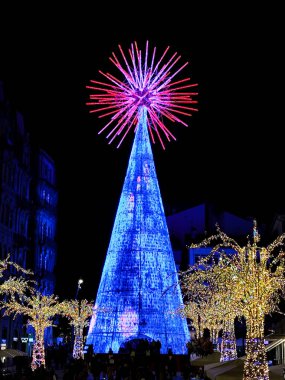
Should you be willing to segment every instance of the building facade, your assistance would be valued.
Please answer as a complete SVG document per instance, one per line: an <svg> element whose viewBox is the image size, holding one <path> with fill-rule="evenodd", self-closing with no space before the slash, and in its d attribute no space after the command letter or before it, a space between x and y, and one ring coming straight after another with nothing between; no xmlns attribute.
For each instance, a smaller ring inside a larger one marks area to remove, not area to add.
<svg viewBox="0 0 285 380"><path fill-rule="evenodd" d="M55 172L55 164L49 155L42 150L38 150L36 163L37 167L37 172L35 178L35 224L35 237L34 241L35 257L35 266L41 293L45 295L49 295L54 293L55 283L54 269L56 261L57 246L56 245L57 209L58 194L56 189Z"/></svg>
<svg viewBox="0 0 285 380"><path fill-rule="evenodd" d="M206 256L211 252L211 247L204 248L186 248L193 243L199 243L207 237L216 234L217 230L217 225L219 225L220 229L233 239L237 239L244 238L252 233L253 223L253 218L243 218L232 213L222 210L213 204L206 202L167 216L167 223L176 263L177 269L185 270L190 265L194 265L200 257ZM259 225L259 232L263 234L265 227L264 225Z"/></svg>
<svg viewBox="0 0 285 380"><path fill-rule="evenodd" d="M17 112L5 97L3 82L0 81L0 256L1 260L5 259L9 253L11 261L33 271L40 291L45 294L52 294L55 286L55 279L53 273L57 250L56 246L57 194L55 176L55 165L52 159L43 151L31 145L29 135L25 129L22 113ZM0 341L5 346L27 350L27 337L28 333L23 327L23 322L21 318L14 319L0 316Z"/></svg>

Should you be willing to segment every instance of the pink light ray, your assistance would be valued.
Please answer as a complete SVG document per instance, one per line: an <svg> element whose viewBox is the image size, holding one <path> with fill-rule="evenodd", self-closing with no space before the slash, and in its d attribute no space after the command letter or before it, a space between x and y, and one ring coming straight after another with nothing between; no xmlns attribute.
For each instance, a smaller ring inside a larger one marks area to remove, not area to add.
<svg viewBox="0 0 285 380"><path fill-rule="evenodd" d="M117 132L116 130L116 135L119 135L123 129L127 124L127 122L131 119L133 115L136 111L136 107L131 107L133 108L121 117L116 125L107 136L108 139L113 133L114 133L117 128L118 130ZM123 120L126 119L125 121Z"/></svg>
<svg viewBox="0 0 285 380"><path fill-rule="evenodd" d="M168 84L168 87L173 87L173 86L183 82L188 81L191 79L189 78L184 79L186 80L176 81L178 82L173 82ZM196 87L199 85L196 83L189 83L189 84L185 86L178 87L175 89L186 88ZM197 95L197 93L194 94Z"/></svg>
<svg viewBox="0 0 285 380"><path fill-rule="evenodd" d="M117 87L108 83L107 83L96 81L93 80L92 82L97 84L107 86L112 88L113 89L117 89ZM86 86L86 88L91 89L93 89L101 91L107 91L108 89L98 87L90 86Z"/></svg>
<svg viewBox="0 0 285 380"><path fill-rule="evenodd" d="M189 77L182 79L175 82L170 83L169 86L169 87L172 86L182 83L189 81L191 78ZM194 85L192 84L191 84L192 86Z"/></svg>
<svg viewBox="0 0 285 380"><path fill-rule="evenodd" d="M154 47L153 52L151 63L150 70L150 79L152 74L153 73L153 69L154 61L156 53L156 47Z"/></svg>
<svg viewBox="0 0 285 380"><path fill-rule="evenodd" d="M152 82L152 83L150 87L154 87L154 85L157 86L157 81L161 82L163 77L164 79L166 75L167 76L170 71L171 68L179 61L181 57L179 56L170 66L171 61L174 59L177 54L176 52L169 60L166 64L164 64L155 77L155 78Z"/></svg>
<svg viewBox="0 0 285 380"><path fill-rule="evenodd" d="M132 43L131 45L131 49L129 49L129 52L133 66L134 73L136 80L136 84L138 84L139 80L137 67L135 57L134 49L134 45Z"/></svg>
<svg viewBox="0 0 285 380"><path fill-rule="evenodd" d="M150 85L148 87L149 90L152 91L156 90L157 86L162 82L164 81L168 74L166 71L165 73L162 73L162 74L159 78L157 74L157 77L156 75L153 82L150 82Z"/></svg>
<svg viewBox="0 0 285 380"><path fill-rule="evenodd" d="M116 120L120 115L121 114L123 113L123 110L118 110L120 111L117 111L113 117L111 119L98 133L99 134L102 132L110 125L115 121L113 120ZM113 111L112 113L114 113Z"/></svg>
<svg viewBox="0 0 285 380"><path fill-rule="evenodd" d="M157 122L153 119L153 115L155 114L150 114L150 118L151 118L153 124L154 130L155 131L159 141L163 149L165 150L165 146L163 141L161 137L159 132L159 128L157 128Z"/></svg>
<svg viewBox="0 0 285 380"><path fill-rule="evenodd" d="M135 78L126 71L122 66L117 58L114 53L113 53L116 58L117 62L115 62L110 56L109 59L119 70L125 77L130 85L132 86L130 87L134 87L136 84Z"/></svg>
<svg viewBox="0 0 285 380"><path fill-rule="evenodd" d="M116 114L118 114L119 110L118 112L118 108L113 111L106 113L97 117L101 118L105 118L104 117Z"/></svg>
<svg viewBox="0 0 285 380"><path fill-rule="evenodd" d="M117 64L111 59L113 58L110 58L110 60L119 70L125 77L127 80L130 86L133 87L135 83L133 79L123 68L120 64L121 63Z"/></svg>
<svg viewBox="0 0 285 380"><path fill-rule="evenodd" d="M144 66L144 78L146 78L147 67L148 53L148 41L146 41L145 57ZM144 87L144 82L143 85Z"/></svg>
<svg viewBox="0 0 285 380"><path fill-rule="evenodd" d="M181 68L179 69L167 79L167 81L159 87L158 86L157 91L161 90L159 89L165 87L166 87L177 74L184 68L188 65L188 62L186 62L183 66L179 67ZM175 64L178 60L177 58L176 62L173 63L169 69L171 69Z"/></svg>
<svg viewBox="0 0 285 380"><path fill-rule="evenodd" d="M133 83L135 83L135 78L134 80L133 74L127 60L123 51L120 45L119 44L119 49L123 58L124 61L127 67L129 73L133 80Z"/></svg>
<svg viewBox="0 0 285 380"><path fill-rule="evenodd" d="M161 129L164 133L167 138L168 141L170 141L169 135L172 139L176 140L174 136L164 124L165 123L162 123L155 112L151 111L150 114L151 115L153 120L155 120L155 124L157 124Z"/></svg>
<svg viewBox="0 0 285 380"><path fill-rule="evenodd" d="M117 144L117 148L119 148L125 138L133 125L134 125L135 121L135 117L131 122L129 126L126 130L125 133L121 139L118 145Z"/></svg>
<svg viewBox="0 0 285 380"><path fill-rule="evenodd" d="M147 124L151 139L152 143L155 144L155 139L152 131L152 127L151 127L149 119L147 119Z"/></svg>
<svg viewBox="0 0 285 380"><path fill-rule="evenodd" d="M135 47L135 49L137 56L138 65L139 81L139 88L143 87L142 86L143 77L142 76L141 57L141 52L138 48L136 40L134 43Z"/></svg>
<svg viewBox="0 0 285 380"><path fill-rule="evenodd" d="M116 113L112 118L109 123L102 128L99 132L98 134L102 132L117 119L118 119L120 115L124 113L124 112L127 107L126 105L125 109L123 108L117 112ZM115 130L117 126L119 126L121 122L119 121L124 117L120 118L116 126L112 128ZM124 115L126 118L127 113Z"/></svg>
<svg viewBox="0 0 285 380"><path fill-rule="evenodd" d="M168 119L172 121L176 121L187 127L188 127L188 124L187 124L182 120L177 117L177 116L172 114L171 112L167 111L166 107L164 110L162 107L160 108L154 106L158 112L159 113L163 115L168 118Z"/></svg>
<svg viewBox="0 0 285 380"><path fill-rule="evenodd" d="M169 45L165 50L160 59L157 63L155 67L152 71L154 73L158 68L161 62L166 54L170 47Z"/></svg>
<svg viewBox="0 0 285 380"><path fill-rule="evenodd" d="M126 119L124 123L123 123L119 129L119 131L117 131L117 135L120 135L123 130L127 125L127 124L131 119L133 116L133 115L137 114L137 107L134 105L131 109L126 115Z"/></svg>
<svg viewBox="0 0 285 380"><path fill-rule="evenodd" d="M101 74L109 80L116 84L120 89L128 91L129 90L126 84L123 82L119 80L110 74L108 73L104 73L100 71L98 72Z"/></svg>
<svg viewBox="0 0 285 380"><path fill-rule="evenodd" d="M111 106L100 108L93 110L92 109L92 113L100 112L106 110L114 108L117 108L117 105L112 105L114 106ZM86 103L86 105L98 105L98 103L88 102L90 103Z"/></svg>
<svg viewBox="0 0 285 380"><path fill-rule="evenodd" d="M130 101L126 98L118 99L114 103L111 98L107 97L108 98L100 99L99 102L89 102L85 104L89 105L93 105L97 106L97 109L91 111L95 112L99 112L105 110L109 108L115 108L119 109L124 105L128 106L129 102Z"/></svg>
<svg viewBox="0 0 285 380"><path fill-rule="evenodd" d="M164 102L162 101L167 101L171 100L172 103L175 99L176 101L177 102L190 102L194 104L195 104L196 100L193 100L191 96L188 95L190 94L180 93L169 93L167 92L159 96L159 101ZM154 98L153 100L155 100Z"/></svg>
<svg viewBox="0 0 285 380"><path fill-rule="evenodd" d="M163 80L166 76L167 74L168 79L159 86L161 87L158 87L158 84L163 81L160 79L156 84L156 91L159 91L161 88L166 87L167 87L170 82L174 76L176 76L187 64L184 65L172 75L169 77L168 75L170 71L171 68L177 63L180 58L179 56L173 63L173 64L169 66L169 67L165 73L165 77L164 75Z"/></svg>
<svg viewBox="0 0 285 380"><path fill-rule="evenodd" d="M130 69L128 65L127 66L128 72L125 70L119 61L119 60L115 54L116 53L112 53L113 56L115 60L115 62L112 58L112 57L109 57L110 61L117 67L126 78L131 86L134 86L136 83L135 78L134 78ZM124 54L123 56L123 60L125 58Z"/></svg>
<svg viewBox="0 0 285 380"><path fill-rule="evenodd" d="M167 108L172 109L182 109L190 111L198 111L198 109L193 107L183 106L182 106L178 104L177 105L175 101L172 103L175 103L171 106Z"/></svg>
<svg viewBox="0 0 285 380"><path fill-rule="evenodd" d="M166 89L162 91L158 94L162 97L171 97L171 98L175 96L181 96L185 97L185 99L190 97L192 95L197 95L197 93L185 92L176 92L176 89ZM183 89L182 87L181 89Z"/></svg>

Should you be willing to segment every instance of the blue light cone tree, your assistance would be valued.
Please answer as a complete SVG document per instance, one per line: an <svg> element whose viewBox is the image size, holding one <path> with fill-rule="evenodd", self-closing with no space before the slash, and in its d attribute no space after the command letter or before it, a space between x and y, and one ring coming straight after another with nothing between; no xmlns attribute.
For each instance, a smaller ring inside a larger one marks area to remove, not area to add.
<svg viewBox="0 0 285 380"><path fill-rule="evenodd" d="M172 286L178 283L177 273L167 226L148 133L146 121L146 109L142 107L138 127L136 133L112 233L95 305L95 312L92 318L87 338L87 344L93 344L95 352L108 352L110 346L116 353L122 344L131 339L140 338L151 340L159 340L161 344L161 352L165 354L170 347L174 353L181 354L186 352L186 343L190 340L190 336L186 320L178 315L173 315L173 311L179 308L183 302L179 288Z"/></svg>
<svg viewBox="0 0 285 380"><path fill-rule="evenodd" d="M170 120L188 126L176 114L191 116L188 110L197 110L188 105L196 102L191 97L197 93L189 92L185 89L196 85L186 83L190 78L183 79L174 83L170 81L188 64L186 63L171 75L170 71L180 58L175 54L160 69L159 67L168 50L166 49L159 61L155 64L156 47L154 48L150 66L148 66L148 41L144 60L135 42L129 50L131 65L119 45L120 51L126 67L122 67L115 53L109 58L124 76L124 82L107 73L99 72L112 83L105 83L92 80L92 86L86 86L96 92L90 96L91 102L86 104L97 107L90 112L106 112L99 117L112 115L111 120L99 133L103 131L113 123L113 128L107 136L111 141L121 136L120 145L129 131L135 129L135 136L122 191L94 307L94 311L90 323L86 344L92 344L96 353L107 353L111 347L115 353L130 340L141 339L161 341L161 353L166 353L170 348L174 354L186 354L186 343L191 340L186 319L174 312L183 304L181 290L178 286L178 278L153 158L150 140L156 136L163 147L162 136L169 140L174 137L162 121L161 115Z"/></svg>

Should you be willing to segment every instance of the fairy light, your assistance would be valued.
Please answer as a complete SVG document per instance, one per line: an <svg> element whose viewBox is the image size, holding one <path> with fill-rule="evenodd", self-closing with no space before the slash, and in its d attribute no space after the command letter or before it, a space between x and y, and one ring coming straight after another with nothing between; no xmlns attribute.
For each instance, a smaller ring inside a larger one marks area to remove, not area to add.
<svg viewBox="0 0 285 380"><path fill-rule="evenodd" d="M6 258L4 260L0 260L0 278L3 277L3 272L8 269L9 266L13 267L18 271L27 274L33 274L33 272L24 268L18 264L10 260L10 254L8 254Z"/></svg>
<svg viewBox="0 0 285 380"><path fill-rule="evenodd" d="M23 295L20 300L12 297L12 299L5 303L5 310L4 315L9 315L13 314L15 319L16 315L25 315L29 317L28 324L34 328L35 332L35 341L33 349L31 368L34 370L41 366L45 366L44 334L46 328L52 326L52 320L55 315L60 313L60 304L58 301L58 297L53 295L45 296L38 292L36 292L28 296Z"/></svg>
<svg viewBox="0 0 285 380"><path fill-rule="evenodd" d="M199 284L207 282L206 288L213 295L216 291L219 296L216 300L218 310L231 310L231 314L224 318L224 323L232 322L235 316L244 316L246 323L246 358L244 366L243 380L251 380L256 379L269 380L269 372L264 341L264 317L274 311L279 311L278 304L281 297L285 298L285 280L284 276L285 266L285 256L283 251L277 252L277 248L284 246L285 234L281 235L266 247L259 247L260 237L255 220L253 230L253 242L248 241L247 245L242 247L233 239L228 236L217 227L217 234L210 237L190 247L198 247L212 245L216 241L220 241L213 248L209 257L203 259L195 266L182 275L182 284L185 288L186 295L193 295L195 290L195 281ZM220 250L225 247L231 247L235 253L230 256L226 256ZM216 264L212 258L216 253L220 253L220 260ZM229 326L224 326L225 330L233 329ZM198 297L205 299L204 293ZM221 296L221 301L217 300Z"/></svg>
<svg viewBox="0 0 285 380"><path fill-rule="evenodd" d="M12 296L16 295L23 295L27 290L31 289L31 283L34 281L28 281L23 277L21 276L17 278L16 276L10 276L9 278L0 284L0 294L4 294ZM8 270L10 266L11 267L15 268L17 272L20 272L27 275L32 275L33 272L24 268L18 264L10 260L10 253L4 260L0 260L0 279L4 277L4 272Z"/></svg>
<svg viewBox="0 0 285 380"><path fill-rule="evenodd" d="M224 321L223 325L222 338L220 350L221 353L220 362L224 362L237 359L236 339L235 335L234 326L234 320L227 320L229 321Z"/></svg>
<svg viewBox="0 0 285 380"><path fill-rule="evenodd" d="M74 299L76 300L71 300L63 301L61 305L61 312L64 316L68 318L69 322L74 328L74 337L73 358L78 359L83 358L83 353L84 341L83 332L85 327L89 326L90 318L93 313L93 303L88 302L86 299L80 300Z"/></svg>
<svg viewBox="0 0 285 380"><path fill-rule="evenodd" d="M231 360L237 357L236 345L236 341L234 333L234 321L235 317L238 313L238 305L235 299L231 296L232 280L232 271L230 270L228 257L225 253L220 252L219 262L216 265L215 260L216 248L209 256L200 259L198 263L191 267L186 271L180 274L180 283L184 297L184 303L185 307L184 311L185 315L193 321L193 326L197 325L195 319L195 315L199 322L199 337L203 334L202 326L209 329L213 343L217 343L217 347L221 352L220 361L226 361ZM223 331L221 347L218 346L218 335L221 330Z"/></svg>
<svg viewBox="0 0 285 380"><path fill-rule="evenodd" d="M9 295L13 297L16 293L19 297L20 296L26 293L31 287L29 283L23 278L19 278L11 277L1 284L0 285L0 294L5 294Z"/></svg>
<svg viewBox="0 0 285 380"><path fill-rule="evenodd" d="M220 361L222 362L235 359L237 358L236 344L234 332L234 318L233 313L228 312L225 307L228 307L222 299L222 295L218 293L212 295L212 299L208 298L200 299L199 303L193 302L188 303L184 310L184 315L192 320L192 324L196 331L198 337L202 337L204 329L209 329L212 341L214 343L218 346L218 337L219 331L223 330L221 348L219 349L221 353Z"/></svg>

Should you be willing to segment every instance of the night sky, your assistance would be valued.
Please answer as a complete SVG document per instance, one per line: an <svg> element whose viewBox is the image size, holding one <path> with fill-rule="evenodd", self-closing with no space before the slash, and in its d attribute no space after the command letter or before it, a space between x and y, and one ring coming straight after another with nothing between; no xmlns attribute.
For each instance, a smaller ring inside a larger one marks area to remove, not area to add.
<svg viewBox="0 0 285 380"><path fill-rule="evenodd" d="M113 51L118 52L118 43L126 51L134 40L143 49L147 40L161 52L169 45L172 53L176 51L183 56L181 62L189 61L190 65L182 72L198 84L199 112L188 118L189 128L178 125L171 128L178 141L169 143L165 151L157 144L153 148L157 174L164 205L166 211L190 207L204 201L211 201L238 215L255 217L262 222L271 221L275 213L283 212L285 203L282 179L284 171L283 112L284 95L281 83L284 76L281 58L283 43L281 29L277 20L278 10L259 9L258 11L246 9L218 10L212 15L209 9L207 16L202 12L189 14L178 10L156 18L151 15L144 24L135 18L127 23L120 19L114 21L104 16L105 28L98 27L90 14L82 30L74 26L74 20L66 21L63 27L57 19L50 27L37 21L36 33L13 46L14 71L7 82L9 97L24 116L26 129L30 132L32 140L48 152L56 162L59 197L58 214L58 258L56 267L57 283L56 293L63 297L75 297L78 277L85 279L81 295L90 299L95 298L125 175L133 137L128 138L118 150L115 144L109 146L104 135L96 134L103 123L85 106L89 93L85 87L91 79L101 79L97 70L108 71L117 76L117 69L107 60Z"/></svg>

